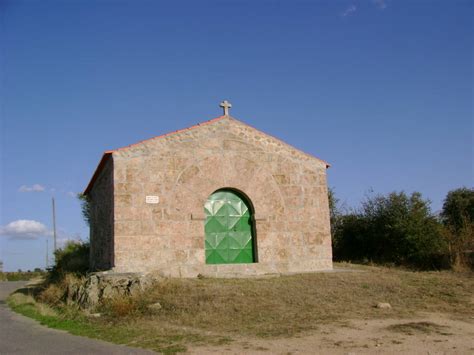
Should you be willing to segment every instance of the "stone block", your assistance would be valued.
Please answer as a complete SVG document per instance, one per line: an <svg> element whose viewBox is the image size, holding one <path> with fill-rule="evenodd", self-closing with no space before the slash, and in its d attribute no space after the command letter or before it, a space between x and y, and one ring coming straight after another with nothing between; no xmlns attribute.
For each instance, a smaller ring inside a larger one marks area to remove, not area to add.
<svg viewBox="0 0 474 355"><path fill-rule="evenodd" d="M139 221L116 221L114 225L114 234L117 236L127 236L140 235L141 233L141 222Z"/></svg>

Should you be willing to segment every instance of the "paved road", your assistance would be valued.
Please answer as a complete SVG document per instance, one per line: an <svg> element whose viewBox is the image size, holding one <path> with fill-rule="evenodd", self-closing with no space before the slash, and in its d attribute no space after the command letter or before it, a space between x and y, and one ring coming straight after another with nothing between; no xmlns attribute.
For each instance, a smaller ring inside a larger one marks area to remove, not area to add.
<svg viewBox="0 0 474 355"><path fill-rule="evenodd" d="M116 345L101 341L72 335L65 332L44 327L35 321L12 312L5 303L7 296L16 289L20 288L25 285L25 282L0 282L0 354L91 354L153 354L153 352Z"/></svg>

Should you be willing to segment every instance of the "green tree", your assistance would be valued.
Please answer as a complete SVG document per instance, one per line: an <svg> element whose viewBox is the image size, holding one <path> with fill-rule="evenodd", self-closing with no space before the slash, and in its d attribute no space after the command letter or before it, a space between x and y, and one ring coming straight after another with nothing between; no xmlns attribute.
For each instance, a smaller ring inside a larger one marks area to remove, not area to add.
<svg viewBox="0 0 474 355"><path fill-rule="evenodd" d="M49 279L54 281L62 278L67 273L73 273L79 275L86 274L89 270L89 243L80 241L68 241L64 247L55 251L55 264L51 269L49 275Z"/></svg>
<svg viewBox="0 0 474 355"><path fill-rule="evenodd" d="M463 270L469 267L474 268L474 189L462 187L448 192L444 202L441 214L441 219L444 225L443 234L448 244L451 264L454 270Z"/></svg>
<svg viewBox="0 0 474 355"><path fill-rule="evenodd" d="M334 236L336 235L336 231L338 227L341 215L341 212L340 212L338 207L339 199L336 198L335 193L333 188L329 188L328 191L328 196L329 206L330 216L331 234L334 240Z"/></svg>
<svg viewBox="0 0 474 355"><path fill-rule="evenodd" d="M469 223L474 223L474 189L471 189L463 187L448 192L443 205L441 216L444 225L453 227L456 232L462 229L466 221Z"/></svg>
<svg viewBox="0 0 474 355"><path fill-rule="evenodd" d="M420 268L431 268L440 266L439 259L445 249L444 240L441 235L439 223L431 211L429 201L422 198L421 194L417 192L408 195L403 192L393 192L387 195L378 195L367 197L358 211L342 217L340 228L337 230L335 254L336 258L359 260L365 259L385 263L393 263L400 265L414 266Z"/></svg>
<svg viewBox="0 0 474 355"><path fill-rule="evenodd" d="M81 202L81 206L83 218L89 227L90 226L91 214L90 200L88 196L83 194L84 193L79 193L78 192L77 197Z"/></svg>

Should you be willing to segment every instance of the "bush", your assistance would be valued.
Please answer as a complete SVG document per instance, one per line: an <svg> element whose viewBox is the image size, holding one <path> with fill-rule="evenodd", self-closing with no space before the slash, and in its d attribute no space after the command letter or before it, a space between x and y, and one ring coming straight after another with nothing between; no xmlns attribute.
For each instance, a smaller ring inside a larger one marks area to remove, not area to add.
<svg viewBox="0 0 474 355"><path fill-rule="evenodd" d="M462 188L448 192L444 202L441 214L441 218L444 226L443 230L443 234L448 244L451 264L454 270L464 270L470 268L474 270L474 189Z"/></svg>
<svg viewBox="0 0 474 355"><path fill-rule="evenodd" d="M360 211L340 217L339 224L334 234L333 245L334 256L336 260L348 260L359 261L368 260L381 263L390 263L424 269L440 268L442 264L442 256L446 249L446 244L441 234L440 225L435 216L431 213L429 201L423 199L420 193L414 192L409 196L402 192L394 192L387 195L377 195L366 199L362 204Z"/></svg>
<svg viewBox="0 0 474 355"><path fill-rule="evenodd" d="M76 275L83 275L89 271L89 243L69 241L63 249L59 249L55 251L55 264L51 269L49 275L49 279L53 281L62 279L66 273L72 273Z"/></svg>
<svg viewBox="0 0 474 355"><path fill-rule="evenodd" d="M455 233L466 227L466 224L474 224L474 189L470 189L464 187L450 191L449 191L444 201L441 217L444 225L451 226Z"/></svg>

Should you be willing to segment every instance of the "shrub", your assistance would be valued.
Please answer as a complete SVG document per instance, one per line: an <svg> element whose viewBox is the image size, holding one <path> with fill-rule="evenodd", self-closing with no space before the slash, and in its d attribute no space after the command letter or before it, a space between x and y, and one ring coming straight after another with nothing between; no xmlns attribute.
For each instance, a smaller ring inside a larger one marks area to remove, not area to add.
<svg viewBox="0 0 474 355"><path fill-rule="evenodd" d="M77 196L81 203L81 207L83 218L87 225L90 226L91 214L91 201L89 197L89 196L79 193Z"/></svg>
<svg viewBox="0 0 474 355"><path fill-rule="evenodd" d="M443 231L443 235L448 243L450 260L452 266L454 270L464 270L468 268L474 269L474 189L462 188L448 192L444 202L442 211L440 216L444 226Z"/></svg>
<svg viewBox="0 0 474 355"><path fill-rule="evenodd" d="M474 223L474 189L470 189L464 187L450 191L449 191L444 201L441 216L444 225L451 226L454 232L457 232L466 227L466 224L470 224Z"/></svg>
<svg viewBox="0 0 474 355"><path fill-rule="evenodd" d="M352 260L356 261L369 260L381 263L391 263L425 269L438 268L442 266L442 255L447 248L441 235L440 225L435 216L431 213L429 201L423 199L420 193L414 192L409 196L403 192L393 192L385 196L381 195L367 198L362 204L360 211L340 217L340 224L336 230L333 242L334 248L334 255L336 260Z"/></svg>
<svg viewBox="0 0 474 355"><path fill-rule="evenodd" d="M69 241L63 249L59 249L55 251L55 264L51 269L49 275L50 281L57 281L63 278L66 273L72 273L76 275L83 275L89 271L89 243L74 241Z"/></svg>

